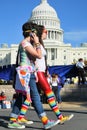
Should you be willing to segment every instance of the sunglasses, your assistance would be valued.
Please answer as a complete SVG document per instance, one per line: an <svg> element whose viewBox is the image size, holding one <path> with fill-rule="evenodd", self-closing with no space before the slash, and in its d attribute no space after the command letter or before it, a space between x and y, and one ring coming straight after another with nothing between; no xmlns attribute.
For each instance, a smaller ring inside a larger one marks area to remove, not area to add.
<svg viewBox="0 0 87 130"><path fill-rule="evenodd" d="M46 30L42 30L44 31L42 32L47 34L49 32Z"/></svg>

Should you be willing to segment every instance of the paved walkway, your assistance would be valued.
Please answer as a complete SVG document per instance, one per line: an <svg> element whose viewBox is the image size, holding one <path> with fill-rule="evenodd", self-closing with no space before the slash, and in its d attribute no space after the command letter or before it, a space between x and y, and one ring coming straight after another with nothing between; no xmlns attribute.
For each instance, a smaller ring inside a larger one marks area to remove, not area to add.
<svg viewBox="0 0 87 130"><path fill-rule="evenodd" d="M73 102L73 103L68 102L64 102L60 105L62 105L61 109L63 109L62 112L63 115L67 115L72 113L74 114L74 118L73 116L72 120L65 122L64 125L57 125L50 130L61 130L59 129L64 130L87 130L87 103L77 103ZM32 109L31 109L28 111L26 117L27 115L27 118L35 122L31 125L26 125L26 128L23 130L43 130L43 126L40 120L37 115L37 114L33 108L32 106ZM12 109L0 109L0 130L6 130L8 129L7 125L9 121L9 117L11 110ZM49 106L46 104L44 104L44 108L46 108L45 110L49 118L50 119L54 119L54 120L56 119L55 114L51 111L50 110ZM16 128L15 130L17 130Z"/></svg>
<svg viewBox="0 0 87 130"><path fill-rule="evenodd" d="M79 109L85 109L83 110L87 109L87 102L63 102L60 104L58 104L59 108L62 109L76 109L74 108ZM50 109L49 105L47 104L43 104L44 108L46 109Z"/></svg>

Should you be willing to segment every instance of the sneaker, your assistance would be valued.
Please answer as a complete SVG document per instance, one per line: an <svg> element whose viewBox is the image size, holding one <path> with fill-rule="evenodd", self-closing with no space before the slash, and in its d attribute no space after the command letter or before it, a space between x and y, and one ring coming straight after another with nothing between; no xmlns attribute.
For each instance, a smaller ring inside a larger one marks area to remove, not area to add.
<svg viewBox="0 0 87 130"><path fill-rule="evenodd" d="M68 116L62 116L64 117L60 120L60 124L64 124L65 121L68 121L72 119L74 115L75 114L71 114Z"/></svg>
<svg viewBox="0 0 87 130"><path fill-rule="evenodd" d="M21 125L17 122L12 122L8 124L8 128L13 128L16 129L14 128L19 129L24 129L26 127L23 125Z"/></svg>
<svg viewBox="0 0 87 130"><path fill-rule="evenodd" d="M61 121L59 120L55 121L53 120L49 120L47 124L45 126L44 124L44 129L48 129L51 128L56 125Z"/></svg>
<svg viewBox="0 0 87 130"><path fill-rule="evenodd" d="M28 124L26 125L33 124L33 121L30 121L24 118L20 119L18 119L18 123L23 124Z"/></svg>

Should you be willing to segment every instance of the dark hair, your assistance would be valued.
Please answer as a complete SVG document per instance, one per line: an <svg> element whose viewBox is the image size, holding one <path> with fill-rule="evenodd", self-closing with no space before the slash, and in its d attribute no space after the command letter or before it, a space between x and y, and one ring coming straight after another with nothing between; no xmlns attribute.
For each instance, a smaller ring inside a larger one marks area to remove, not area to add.
<svg viewBox="0 0 87 130"><path fill-rule="evenodd" d="M56 75L54 72L52 75L53 79Z"/></svg>
<svg viewBox="0 0 87 130"><path fill-rule="evenodd" d="M38 33L39 41L44 48L44 44L42 39L42 35L44 28L44 26L42 25L38 25Z"/></svg>
<svg viewBox="0 0 87 130"><path fill-rule="evenodd" d="M38 27L39 26L35 23L31 22L27 22L23 24L22 27L23 34L24 38L28 37L29 36L31 32L35 32L37 34L38 29L37 31Z"/></svg>
<svg viewBox="0 0 87 130"><path fill-rule="evenodd" d="M81 62L79 61L83 61L83 59L81 57L78 61Z"/></svg>
<svg viewBox="0 0 87 130"><path fill-rule="evenodd" d="M1 96L5 96L5 94L2 90L1 95Z"/></svg>

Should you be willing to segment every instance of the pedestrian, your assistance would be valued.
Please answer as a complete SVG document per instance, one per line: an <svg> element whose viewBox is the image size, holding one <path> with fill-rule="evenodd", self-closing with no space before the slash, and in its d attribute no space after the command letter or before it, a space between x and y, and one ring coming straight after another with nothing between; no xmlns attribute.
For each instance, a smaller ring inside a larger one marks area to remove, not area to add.
<svg viewBox="0 0 87 130"><path fill-rule="evenodd" d="M59 123L59 120L55 121L52 120L50 121L47 116L43 108L42 104L40 100L40 96L37 89L35 78L35 73L34 73L36 70L34 63L34 59L37 58L41 58L42 56L41 49L39 41L37 34L37 30L33 27L37 25L30 22L25 22L22 27L23 33L24 38L19 45L17 60L18 60L18 67L16 67L17 74L16 75L15 85L14 86L16 91L18 95L18 96L13 107L12 111L10 115L10 122L8 124L8 128L16 128L20 129L25 128L25 125L23 125L19 124L19 119L21 123L25 123L28 122L28 121L24 119L25 114L28 109L29 104L30 106L31 99L36 112L41 120L45 129L48 129L54 126ZM35 50L32 45L33 43L36 48ZM21 118L18 118L18 114L19 116Z"/></svg>
<svg viewBox="0 0 87 130"><path fill-rule="evenodd" d="M60 74L55 74L57 75L58 87L58 99L57 97L58 104L61 104L62 102L61 93L60 93L62 88L64 87L64 82L63 78L58 75Z"/></svg>
<svg viewBox="0 0 87 130"><path fill-rule="evenodd" d="M14 93L12 98L11 105L12 109L13 107L18 95L16 94L18 93Z"/></svg>
<svg viewBox="0 0 87 130"><path fill-rule="evenodd" d="M47 72L47 76L46 77L49 84L52 90L52 85L51 84L52 78L50 74L48 73L50 72Z"/></svg>
<svg viewBox="0 0 87 130"><path fill-rule="evenodd" d="M7 98L5 94L6 93L2 91L0 94L0 104L1 108L4 108L4 102Z"/></svg>
<svg viewBox="0 0 87 130"><path fill-rule="evenodd" d="M76 64L76 65L78 72L78 85L83 84L85 84L86 79L85 76L85 68L84 70L85 65L84 62L82 58L78 59L78 62Z"/></svg>
<svg viewBox="0 0 87 130"><path fill-rule="evenodd" d="M41 45L42 54L42 58L40 59L36 58L36 61L35 61L37 68L38 83L38 84L37 86L43 91L47 98L47 101L50 106L57 117L58 120L59 118L60 122L60 123L64 123L66 120L70 120L73 116L73 114L72 114L68 116L63 116L60 111L56 103L55 96L47 80L47 78L45 74L46 69L47 71L47 67L46 64L47 66L46 60L45 56L46 58L46 51L44 45L43 40L46 39L47 35L47 31L45 27L41 25L39 25L39 35L38 33L39 37L39 41Z"/></svg>
<svg viewBox="0 0 87 130"><path fill-rule="evenodd" d="M54 72L52 75L52 79L51 83L52 85L52 89L54 93L56 101L57 103L58 95L58 78L56 74Z"/></svg>

